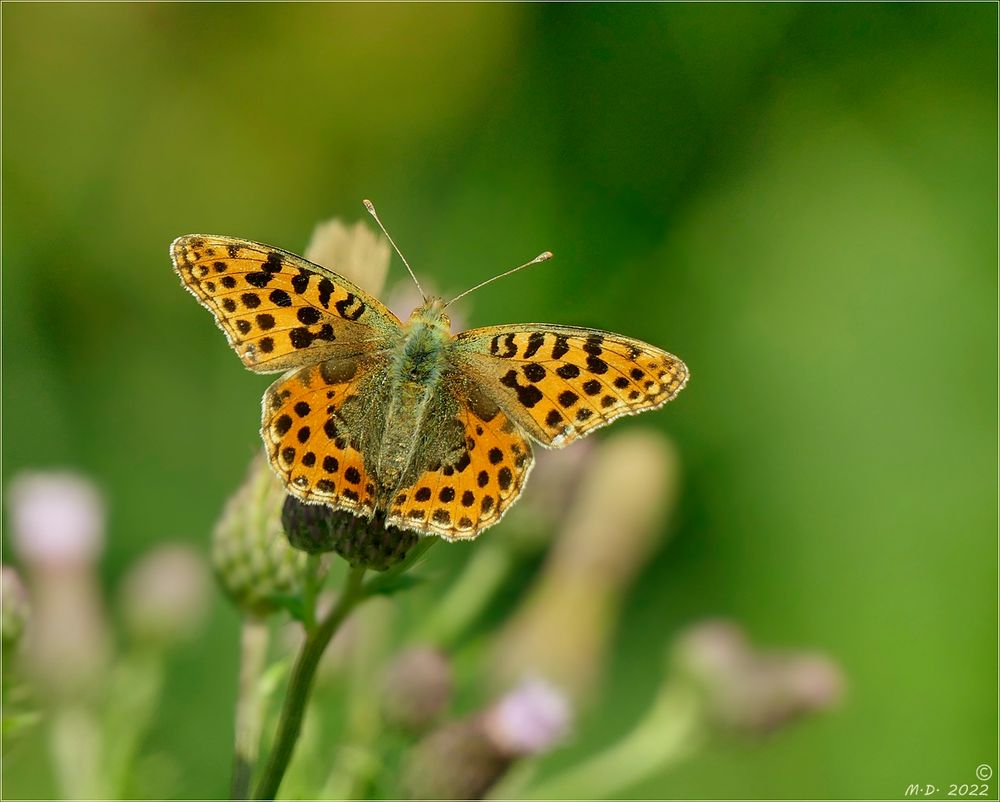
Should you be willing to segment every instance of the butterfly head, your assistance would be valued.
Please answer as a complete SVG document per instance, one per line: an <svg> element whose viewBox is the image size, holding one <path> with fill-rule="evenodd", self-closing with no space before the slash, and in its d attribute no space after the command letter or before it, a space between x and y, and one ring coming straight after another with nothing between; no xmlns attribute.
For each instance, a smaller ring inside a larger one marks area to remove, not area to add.
<svg viewBox="0 0 1000 802"><path fill-rule="evenodd" d="M451 320L444 310L446 303L440 298L430 298L421 306L417 308L411 313L408 326L412 327L419 325L426 328L441 329L445 333L450 333L451 327Z"/></svg>

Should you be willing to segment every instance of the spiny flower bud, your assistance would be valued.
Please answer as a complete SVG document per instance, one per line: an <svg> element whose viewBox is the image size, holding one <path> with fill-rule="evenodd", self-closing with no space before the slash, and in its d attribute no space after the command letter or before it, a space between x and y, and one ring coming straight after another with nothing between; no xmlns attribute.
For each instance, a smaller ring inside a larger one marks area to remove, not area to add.
<svg viewBox="0 0 1000 802"><path fill-rule="evenodd" d="M485 711L445 725L426 737L414 747L405 760L402 779L404 792L412 799L480 799L493 787L516 759L548 751L565 736L570 724L570 706L567 698L556 688L531 679L506 695Z"/></svg>
<svg viewBox="0 0 1000 802"><path fill-rule="evenodd" d="M743 631L735 625L724 621L708 621L695 626L678 639L674 652L675 661L680 671L702 690L710 719L722 730L745 735L763 735L804 716L831 707L842 697L844 682L840 668L825 656L801 652L780 653L757 650L749 644Z"/></svg>
<svg viewBox="0 0 1000 802"><path fill-rule="evenodd" d="M133 636L145 642L165 644L189 638L196 632L207 611L209 581L208 570L203 557L190 547L182 544L168 544L159 547L142 557L126 574L121 588L120 603L126 625Z"/></svg>
<svg viewBox="0 0 1000 802"><path fill-rule="evenodd" d="M444 653L437 649L424 646L408 648L394 658L386 669L382 683L381 703L383 714L388 722L404 730L415 732L423 730L433 722L449 703L453 688L453 674L450 662Z"/></svg>
<svg viewBox="0 0 1000 802"><path fill-rule="evenodd" d="M13 567L5 565L0 568L0 632L5 656L14 652L21 638L30 613L29 598L25 587L19 575Z"/></svg>
<svg viewBox="0 0 1000 802"><path fill-rule="evenodd" d="M362 565L377 571L383 571L403 560L420 538L415 532L385 526L383 517L380 513L369 519L319 504L307 504L289 495L282 507L282 522L290 544L294 547L312 554L334 551L353 566Z"/></svg>
<svg viewBox="0 0 1000 802"><path fill-rule="evenodd" d="M280 480L272 473L261 453L252 460L245 482L228 502L214 532L212 548L212 562L218 580L225 591L242 610L258 615L266 615L280 608L280 597L299 596L302 590L306 568L307 554L290 547L282 529L281 510L285 492Z"/></svg>

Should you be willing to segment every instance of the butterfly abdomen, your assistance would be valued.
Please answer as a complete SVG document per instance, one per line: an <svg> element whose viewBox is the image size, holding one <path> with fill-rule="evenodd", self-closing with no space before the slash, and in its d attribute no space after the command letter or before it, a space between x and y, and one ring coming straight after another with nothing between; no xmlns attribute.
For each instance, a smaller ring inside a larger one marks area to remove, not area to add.
<svg viewBox="0 0 1000 802"><path fill-rule="evenodd" d="M376 472L381 489L380 507L389 501L397 487L404 483L407 477L423 467L413 464L418 449L423 454L427 451L422 445L426 441L429 429L435 429L435 421L428 420L432 400L436 397L442 376L447 366L447 349L450 336L440 318L430 320L415 313L405 328L403 336L393 352L388 374L391 385L382 440L379 446Z"/></svg>

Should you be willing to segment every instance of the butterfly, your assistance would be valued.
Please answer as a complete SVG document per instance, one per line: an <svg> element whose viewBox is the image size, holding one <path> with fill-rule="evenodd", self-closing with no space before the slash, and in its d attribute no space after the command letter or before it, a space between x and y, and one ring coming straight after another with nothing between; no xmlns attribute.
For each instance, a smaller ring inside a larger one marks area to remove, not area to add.
<svg viewBox="0 0 1000 802"><path fill-rule="evenodd" d="M473 538L498 521L520 494L533 463L532 442L559 449L620 417L660 407L679 393L690 375L682 360L653 346L625 336L587 328L542 324L515 324L478 328L452 335L444 300L430 297L403 323L379 300L339 274L283 250L247 240L225 236L189 235L177 238L170 247L174 268L184 285L212 314L245 366L258 373L284 373L263 395L261 432L270 464L292 494L307 503L321 503L362 516L383 515L386 524L452 540Z"/></svg>

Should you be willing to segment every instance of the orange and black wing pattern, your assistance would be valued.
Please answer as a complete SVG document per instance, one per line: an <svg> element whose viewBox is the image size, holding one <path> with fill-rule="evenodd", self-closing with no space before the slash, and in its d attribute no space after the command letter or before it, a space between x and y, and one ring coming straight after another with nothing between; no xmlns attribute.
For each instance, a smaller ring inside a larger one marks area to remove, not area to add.
<svg viewBox="0 0 1000 802"><path fill-rule="evenodd" d="M460 403L458 418L464 432L465 448L451 464L431 466L420 474L413 484L398 491L388 510L387 524L441 536L448 540L471 539L500 520L506 510L519 496L533 463L530 442L499 408L480 399L476 404Z"/></svg>
<svg viewBox="0 0 1000 802"><path fill-rule="evenodd" d="M688 380L689 370L679 358L639 340L592 329L540 324L526 324L483 328L463 332L456 337L456 360L478 379L511 419L546 447L561 447L620 417L655 409L676 397Z"/></svg>
<svg viewBox="0 0 1000 802"><path fill-rule="evenodd" d="M385 341L399 331L399 320L379 301L342 276L288 252L250 241L222 236L190 235L177 238L170 247L174 267L184 285L211 312L245 366L257 372L278 372L332 358L342 358L380 349Z"/></svg>
<svg viewBox="0 0 1000 802"><path fill-rule="evenodd" d="M359 361L328 362L303 368L279 379L266 391L263 401L261 432L271 466L283 480L289 492L305 502L325 504L361 515L372 514L378 489L365 467L360 427L353 426L345 414L349 404L365 404L364 381L385 367L378 359Z"/></svg>

